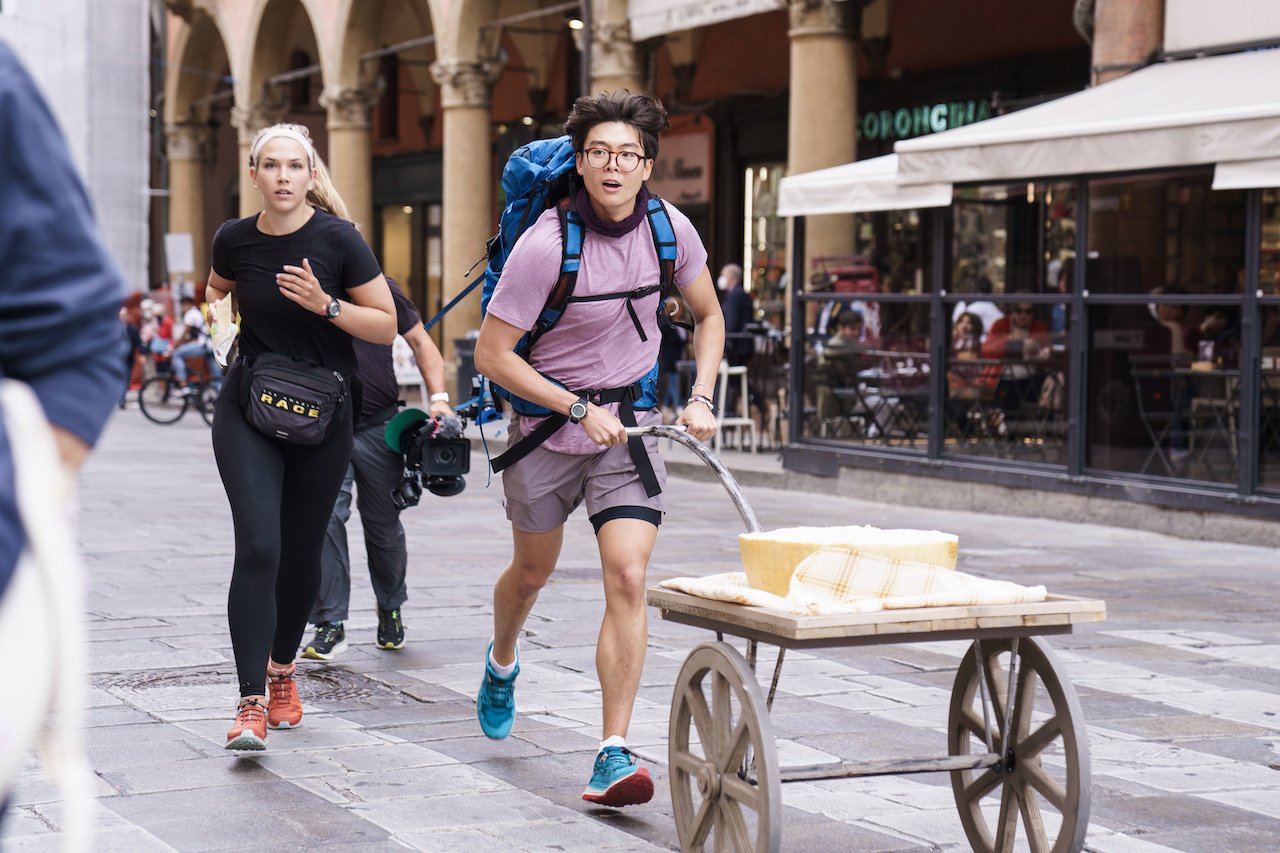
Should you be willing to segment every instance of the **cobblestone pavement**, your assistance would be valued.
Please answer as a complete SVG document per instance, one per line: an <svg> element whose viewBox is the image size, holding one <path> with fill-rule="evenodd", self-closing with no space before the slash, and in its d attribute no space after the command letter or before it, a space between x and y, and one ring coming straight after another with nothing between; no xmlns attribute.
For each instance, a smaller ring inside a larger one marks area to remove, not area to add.
<svg viewBox="0 0 1280 853"><path fill-rule="evenodd" d="M481 456L463 495L428 499L405 515L411 558L408 648L393 654L375 649L373 597L363 577L354 584L350 650L333 664L302 664L306 721L299 730L271 733L268 752L243 758L221 748L236 692L224 608L232 555L230 521L203 423L191 416L171 428L151 425L134 409L116 417L83 476L80 536L89 578L90 698L88 745L95 776L95 851L267 849L486 851L674 850L676 841L665 762L671 689L683 657L709 633L652 619L650 646L630 742L652 767L659 791L652 805L619 811L590 808L580 800L598 738L599 693L594 676L594 649L602 599L593 539L585 517L571 519L561 566L526 626L516 729L504 743L485 740L474 718L473 700L490 625L491 584L510 553L497 483L486 489ZM818 494L747 488L765 528L803 523L933 527L960 534L962 569L1108 601L1109 621L1053 640L1081 696L1092 750L1093 804L1087 849L1107 853L1273 851L1280 847L1280 553L1274 550L1180 539L1110 527L873 504ZM782 764L943 753L947 703L961 644L931 643L797 654L787 660L773 717ZM951 851L968 849L946 776L932 774L785 785L786 851ZM652 578L725 570L737 564L739 520L719 484L676 477L669 486L669 512L653 562ZM33 759L21 775L0 842L5 851L55 850L61 816ZM352 523L353 554L363 553L358 525Z"/></svg>

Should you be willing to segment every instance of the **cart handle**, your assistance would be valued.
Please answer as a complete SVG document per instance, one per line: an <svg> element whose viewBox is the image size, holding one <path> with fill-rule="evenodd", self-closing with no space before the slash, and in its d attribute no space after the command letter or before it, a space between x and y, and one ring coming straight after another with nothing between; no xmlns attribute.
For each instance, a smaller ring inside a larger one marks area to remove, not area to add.
<svg viewBox="0 0 1280 853"><path fill-rule="evenodd" d="M627 437L652 435L658 437L670 439L685 446L715 472L742 518L749 533L757 533L763 531L754 512L743 494L740 486L734 477L705 444L688 434L684 425L652 425L640 427L625 427Z"/></svg>

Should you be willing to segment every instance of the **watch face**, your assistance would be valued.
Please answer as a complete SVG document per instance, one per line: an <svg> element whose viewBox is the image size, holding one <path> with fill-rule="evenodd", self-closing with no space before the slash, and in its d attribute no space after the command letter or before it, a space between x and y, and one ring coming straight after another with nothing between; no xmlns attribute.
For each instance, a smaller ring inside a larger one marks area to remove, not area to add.
<svg viewBox="0 0 1280 853"><path fill-rule="evenodd" d="M332 298L327 308L327 316L331 318L336 317L339 315L341 309L339 301L336 298Z"/></svg>
<svg viewBox="0 0 1280 853"><path fill-rule="evenodd" d="M587 413L587 407L585 403L578 401L571 405L570 410L570 417L575 420L579 420L585 417Z"/></svg>

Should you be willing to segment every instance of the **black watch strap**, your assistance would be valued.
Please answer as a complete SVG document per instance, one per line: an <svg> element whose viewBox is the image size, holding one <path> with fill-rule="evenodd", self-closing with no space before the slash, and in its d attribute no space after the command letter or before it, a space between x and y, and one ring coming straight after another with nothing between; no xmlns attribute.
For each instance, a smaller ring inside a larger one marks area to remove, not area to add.
<svg viewBox="0 0 1280 853"><path fill-rule="evenodd" d="M576 424L586 417L588 400L585 396L581 396L575 403L571 405L569 412L569 422Z"/></svg>

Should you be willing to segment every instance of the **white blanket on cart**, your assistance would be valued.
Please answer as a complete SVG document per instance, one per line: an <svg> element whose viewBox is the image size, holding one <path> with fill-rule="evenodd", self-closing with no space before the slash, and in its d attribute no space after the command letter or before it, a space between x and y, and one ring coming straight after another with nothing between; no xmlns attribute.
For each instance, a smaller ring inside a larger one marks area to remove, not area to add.
<svg viewBox="0 0 1280 853"><path fill-rule="evenodd" d="M684 577L662 581L660 586L700 597L808 615L827 615L936 606L958 606L1042 602L1047 594L1044 585L1027 587L1010 582L987 579L939 566L866 554L849 547L827 546L802 561L792 577L789 593L785 598L749 586L744 572L730 572L700 578Z"/></svg>

